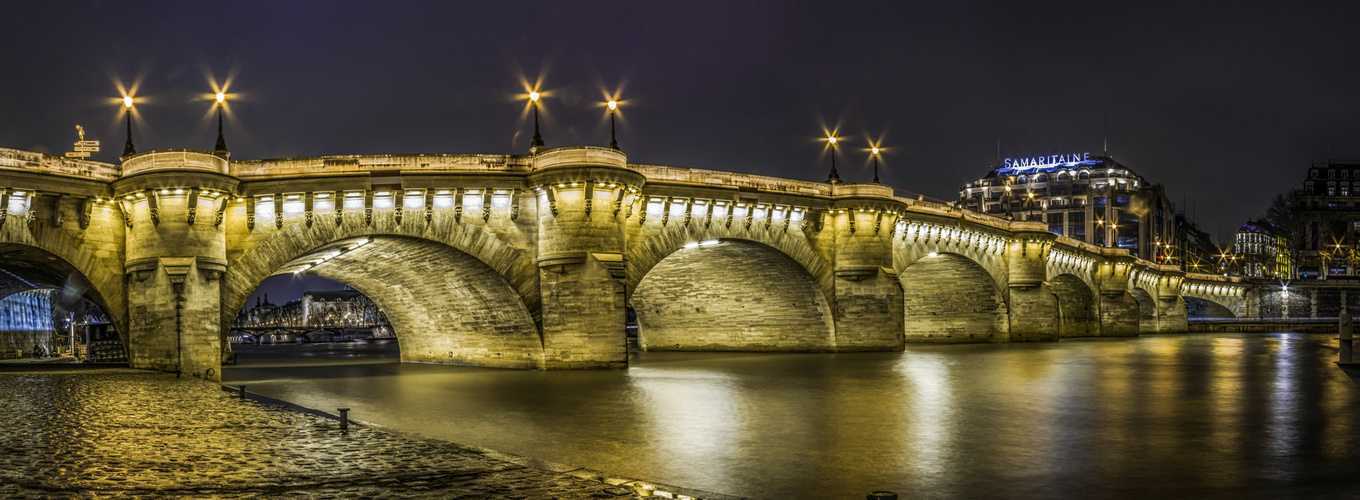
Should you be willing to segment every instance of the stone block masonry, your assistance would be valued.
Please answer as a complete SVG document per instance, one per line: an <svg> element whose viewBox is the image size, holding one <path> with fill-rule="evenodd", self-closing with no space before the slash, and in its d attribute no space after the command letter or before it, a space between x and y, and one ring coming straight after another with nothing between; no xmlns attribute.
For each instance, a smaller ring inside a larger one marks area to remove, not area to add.
<svg viewBox="0 0 1360 500"><path fill-rule="evenodd" d="M632 304L638 316L640 345L646 350L663 351L677 350L686 351L835 351L836 347L831 310L815 280L792 259L769 246L738 240L727 240L677 251L649 271L632 296Z"/></svg>

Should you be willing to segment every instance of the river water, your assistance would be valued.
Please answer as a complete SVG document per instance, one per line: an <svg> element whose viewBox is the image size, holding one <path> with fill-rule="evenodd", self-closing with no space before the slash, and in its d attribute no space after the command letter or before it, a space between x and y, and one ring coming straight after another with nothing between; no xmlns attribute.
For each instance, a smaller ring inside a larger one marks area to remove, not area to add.
<svg viewBox="0 0 1360 500"><path fill-rule="evenodd" d="M1331 334L1192 334L1018 344L910 345L905 352L840 354L637 353L628 370L548 372L397 363L396 344L241 347L240 365L224 370L224 384L248 384L249 391L328 411L347 405L353 418L412 433L664 483L757 498L863 498L869 490L891 490L906 498L1199 497L1349 497L1360 493L1360 389L1332 364L1338 351Z"/></svg>

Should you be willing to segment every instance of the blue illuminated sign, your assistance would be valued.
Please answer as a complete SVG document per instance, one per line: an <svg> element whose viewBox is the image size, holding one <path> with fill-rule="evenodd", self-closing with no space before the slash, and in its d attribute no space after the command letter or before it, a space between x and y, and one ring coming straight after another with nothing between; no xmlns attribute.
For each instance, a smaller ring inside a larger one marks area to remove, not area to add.
<svg viewBox="0 0 1360 500"><path fill-rule="evenodd" d="M1006 158L1004 161L1004 168L1019 170L1057 166L1065 164L1072 164L1090 161L1090 153L1074 154L1052 155L1046 156L1023 158Z"/></svg>

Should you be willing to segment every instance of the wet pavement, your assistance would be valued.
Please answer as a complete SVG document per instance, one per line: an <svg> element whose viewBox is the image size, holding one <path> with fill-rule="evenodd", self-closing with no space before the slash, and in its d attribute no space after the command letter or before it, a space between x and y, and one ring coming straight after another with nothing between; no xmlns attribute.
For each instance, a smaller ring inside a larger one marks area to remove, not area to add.
<svg viewBox="0 0 1360 500"><path fill-rule="evenodd" d="M649 487L675 492L676 488L604 476L593 471L552 464L355 424L342 434L335 419L267 402L237 399L217 384L159 373L115 368L92 368L57 364L7 365L0 370L0 498L106 498L133 497L268 498L303 496L319 498L462 498L557 499L636 498Z"/></svg>

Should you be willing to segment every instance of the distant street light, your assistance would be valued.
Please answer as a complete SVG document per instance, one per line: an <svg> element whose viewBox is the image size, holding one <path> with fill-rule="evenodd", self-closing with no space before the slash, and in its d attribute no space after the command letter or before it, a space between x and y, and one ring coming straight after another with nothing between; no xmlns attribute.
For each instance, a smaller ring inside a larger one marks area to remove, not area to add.
<svg viewBox="0 0 1360 500"><path fill-rule="evenodd" d="M871 148L871 153L873 160L874 170L874 174L873 183L877 184L880 183L879 174L879 158L878 160L880 149L875 146Z"/></svg>
<svg viewBox="0 0 1360 500"><path fill-rule="evenodd" d="M133 143L131 127L131 116L132 112L133 98L125 95L123 98L123 104L125 108L125 115L127 127L127 142L126 140L123 156L129 156L137 153Z"/></svg>
<svg viewBox="0 0 1360 500"><path fill-rule="evenodd" d="M538 102L541 96L539 92L532 90L529 94L534 115L534 134L530 149L531 153L536 152L544 147L544 142L541 136L539 128L539 117Z"/></svg>
<svg viewBox="0 0 1360 500"><path fill-rule="evenodd" d="M609 111L611 127L611 137L610 148L617 150L619 148L615 138L615 116L617 112L618 103L614 100L610 100L607 104Z"/></svg>
<svg viewBox="0 0 1360 500"><path fill-rule="evenodd" d="M225 154L229 154L224 138L223 131L223 109L225 105L225 94L219 91L215 95L219 127L214 153L220 155Z"/></svg>
<svg viewBox="0 0 1360 500"><path fill-rule="evenodd" d="M837 138L829 135L827 139L830 145L831 151L831 168L829 176L826 182L830 184L839 184L843 183L838 174L836 164L836 150Z"/></svg>

